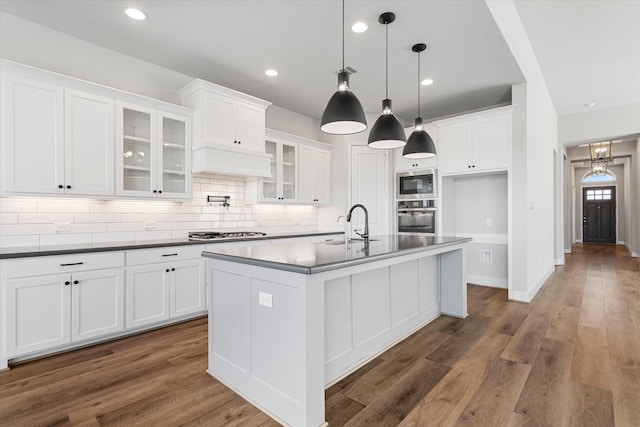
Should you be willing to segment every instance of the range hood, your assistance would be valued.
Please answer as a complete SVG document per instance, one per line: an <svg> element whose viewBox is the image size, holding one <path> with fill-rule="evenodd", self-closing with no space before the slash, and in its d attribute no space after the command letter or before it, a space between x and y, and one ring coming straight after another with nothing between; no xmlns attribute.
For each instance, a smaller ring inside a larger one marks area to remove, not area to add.
<svg viewBox="0 0 640 427"><path fill-rule="evenodd" d="M235 150L231 147L210 143L204 146L192 149L192 172L242 176L248 177L272 178L270 166L272 155L256 151L251 153L249 150Z"/></svg>
<svg viewBox="0 0 640 427"><path fill-rule="evenodd" d="M184 105L194 110L192 155L192 172L231 175L253 178L258 177L262 178L271 177L271 154L265 153L266 109L272 103L201 79L196 79L178 91Z"/></svg>

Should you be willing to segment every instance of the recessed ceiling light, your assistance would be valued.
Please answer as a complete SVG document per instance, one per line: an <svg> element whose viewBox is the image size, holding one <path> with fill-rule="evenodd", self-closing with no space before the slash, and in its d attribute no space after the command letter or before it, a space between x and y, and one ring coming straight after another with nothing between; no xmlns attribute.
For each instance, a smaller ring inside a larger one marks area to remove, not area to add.
<svg viewBox="0 0 640 427"><path fill-rule="evenodd" d="M135 20L145 20L146 18L146 14L142 11L138 9L134 8L129 8L125 10L125 14L131 18Z"/></svg>
<svg viewBox="0 0 640 427"><path fill-rule="evenodd" d="M431 79L428 78L421 81L421 85L427 86L432 84L435 82Z"/></svg>
<svg viewBox="0 0 640 427"><path fill-rule="evenodd" d="M591 107L595 106L595 102L589 102L591 103L583 104L583 107Z"/></svg>
<svg viewBox="0 0 640 427"><path fill-rule="evenodd" d="M356 33L361 33L365 32L368 28L367 24L363 22L358 22L352 25L352 31Z"/></svg>
<svg viewBox="0 0 640 427"><path fill-rule="evenodd" d="M274 77L278 75L278 74L277 70L273 69L268 69L265 71L265 75L270 77Z"/></svg>

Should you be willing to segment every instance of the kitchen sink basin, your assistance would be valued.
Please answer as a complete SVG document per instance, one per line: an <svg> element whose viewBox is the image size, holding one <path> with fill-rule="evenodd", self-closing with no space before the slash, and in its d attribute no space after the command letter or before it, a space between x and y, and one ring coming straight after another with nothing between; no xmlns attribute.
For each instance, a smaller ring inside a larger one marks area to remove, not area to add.
<svg viewBox="0 0 640 427"><path fill-rule="evenodd" d="M332 241L327 241L321 242L322 244L331 245L344 245L346 241L342 240L330 240ZM364 239L360 238L350 238L347 243L364 243ZM369 239L370 242L377 241L380 239Z"/></svg>

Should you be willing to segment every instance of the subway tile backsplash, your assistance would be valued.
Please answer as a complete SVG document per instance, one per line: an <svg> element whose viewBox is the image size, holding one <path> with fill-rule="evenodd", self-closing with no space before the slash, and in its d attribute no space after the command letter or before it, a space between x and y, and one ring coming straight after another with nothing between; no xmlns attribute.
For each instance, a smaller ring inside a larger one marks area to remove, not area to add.
<svg viewBox="0 0 640 427"><path fill-rule="evenodd" d="M232 176L214 175L194 175L193 180L193 200L188 202L174 202L147 200L114 200L68 199L45 197L32 198L20 197L0 197L0 247L72 244L186 238L189 231L206 230L231 231L237 229L260 231L268 233L314 231L319 227L317 207L292 205L264 205L246 206L244 202L245 196L244 181ZM224 208L221 203L206 203L207 195L230 196L230 208ZM56 224L70 224L70 232L56 231Z"/></svg>

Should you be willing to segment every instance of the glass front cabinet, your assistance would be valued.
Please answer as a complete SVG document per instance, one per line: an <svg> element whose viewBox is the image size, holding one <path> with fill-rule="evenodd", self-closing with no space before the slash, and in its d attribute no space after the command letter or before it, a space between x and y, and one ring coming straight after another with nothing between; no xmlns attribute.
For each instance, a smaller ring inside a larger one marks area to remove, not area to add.
<svg viewBox="0 0 640 427"><path fill-rule="evenodd" d="M265 202L270 202L291 203L297 201L297 145L267 140L264 145L267 153L272 155L271 164L271 172L272 178L262 179L260 183L260 201Z"/></svg>
<svg viewBox="0 0 640 427"><path fill-rule="evenodd" d="M117 154L117 195L146 198L191 199L191 183L190 146L191 118L176 114L136 105L118 103L117 114L118 145Z"/></svg>

